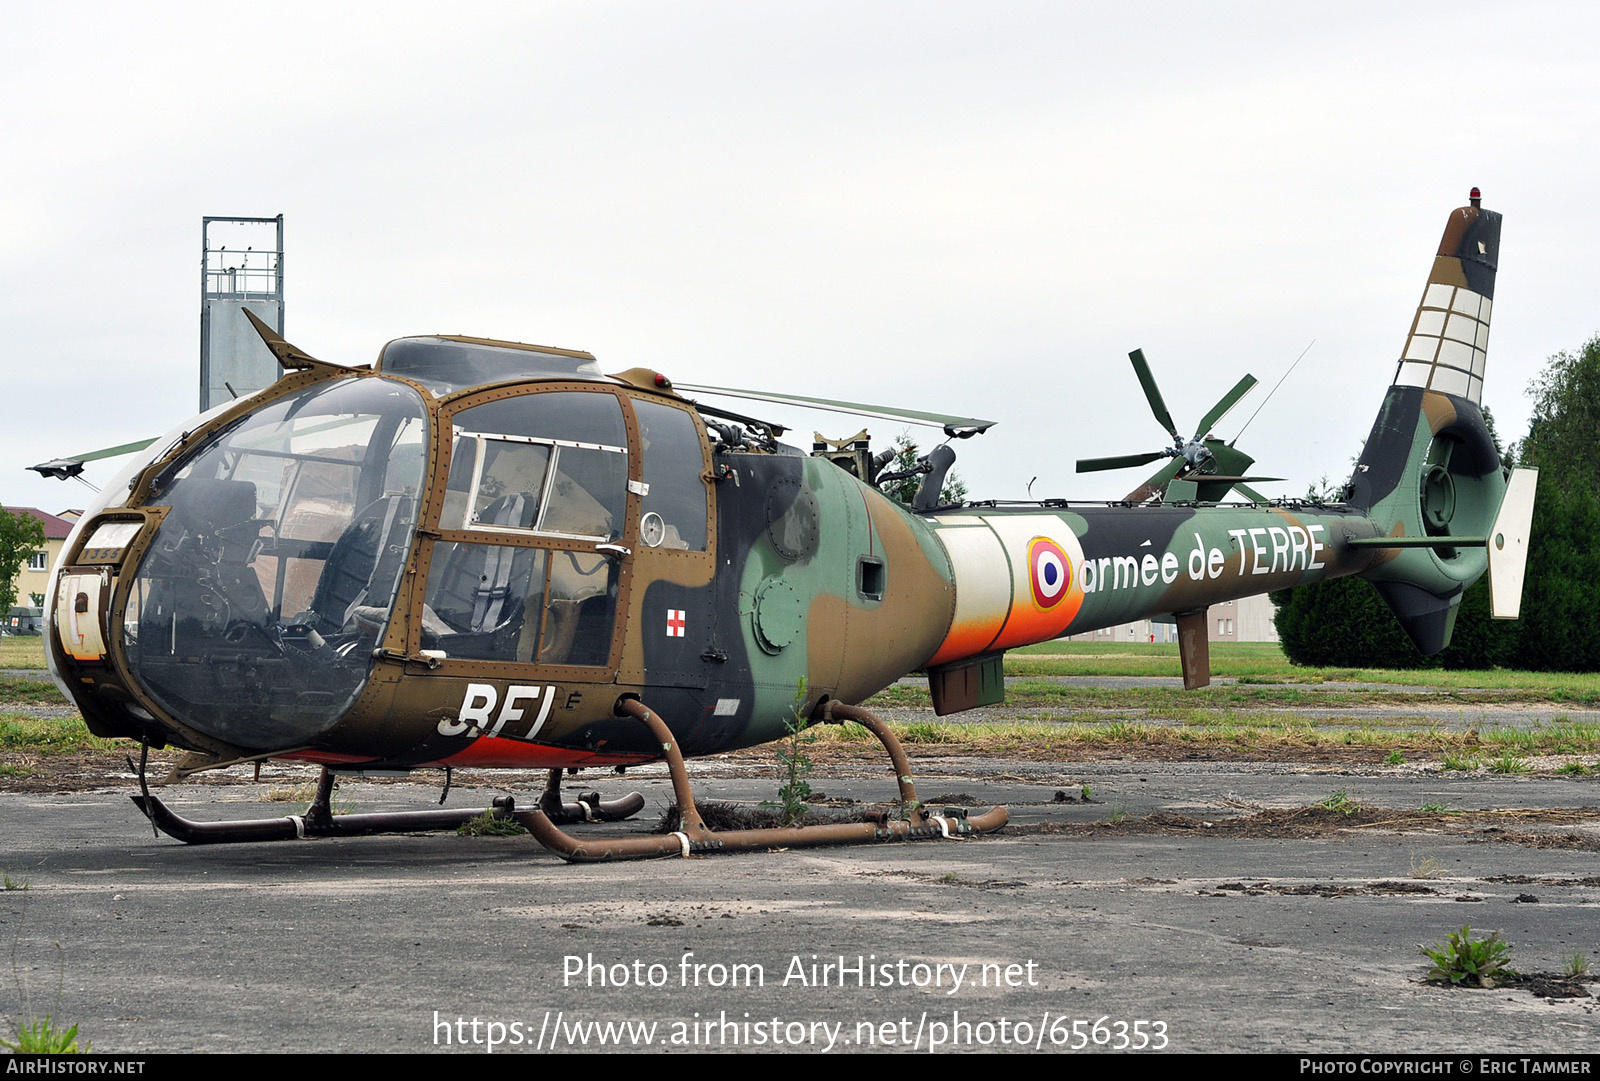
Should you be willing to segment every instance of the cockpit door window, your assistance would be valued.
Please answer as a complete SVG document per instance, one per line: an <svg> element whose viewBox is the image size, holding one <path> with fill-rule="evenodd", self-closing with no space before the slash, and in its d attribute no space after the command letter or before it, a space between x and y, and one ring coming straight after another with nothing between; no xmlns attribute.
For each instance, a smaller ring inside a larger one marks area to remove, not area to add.
<svg viewBox="0 0 1600 1081"><path fill-rule="evenodd" d="M617 620L627 593L639 494L634 427L618 393L597 388L560 387L466 398L466 407L447 411L440 428L450 433L450 463L439 511L437 538L426 550L428 560L419 645L446 659L526 664L585 670L581 678L594 679L594 669L614 665L621 641Z"/></svg>
<svg viewBox="0 0 1600 1081"><path fill-rule="evenodd" d="M642 504L641 542L649 547L701 551L707 548L708 527L706 470L700 420L685 410L637 397L633 401L640 428L642 473L646 489Z"/></svg>

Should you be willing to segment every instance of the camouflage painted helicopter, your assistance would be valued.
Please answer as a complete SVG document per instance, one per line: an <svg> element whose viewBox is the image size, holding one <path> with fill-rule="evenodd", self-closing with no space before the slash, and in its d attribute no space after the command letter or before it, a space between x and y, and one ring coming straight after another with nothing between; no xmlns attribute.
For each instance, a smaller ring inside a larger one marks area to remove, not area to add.
<svg viewBox="0 0 1600 1081"><path fill-rule="evenodd" d="M1185 441L1139 355L1133 358L1151 405L1175 441L1169 451L1081 462L1080 469L1130 466L1170 458L1131 501L939 504L950 448L930 454L911 507L883 495L886 460L859 441L819 442L810 456L780 442L782 426L698 403L653 370L604 375L591 354L459 336L392 340L369 369L317 361L255 322L286 373L275 385L195 419L143 451L82 518L65 548L49 602L49 667L96 734L187 750L173 776L270 757L322 764L324 785L307 816L207 825L180 818L146 790L136 801L161 829L192 843L435 828L462 821L461 811L331 816L328 797L334 775L454 767L546 768L551 780L537 811L501 804L569 860L984 832L1006 822L1003 807L973 817L921 807L892 734L856 705L909 672L925 670L939 715L1001 701L1005 650L1150 615L1176 616L1186 685L1208 682L1205 609L1211 604L1348 574L1370 578L1421 651L1447 645L1461 593L1490 567L1497 615L1516 615L1532 502L1532 475L1505 475L1479 411L1501 218L1472 202L1452 213L1393 379L1342 502L1267 501L1242 486L1250 459L1205 434L1254 380L1242 380ZM716 833L695 814L681 759L781 739L795 713L816 721L860 720L882 735L901 784L902 811L867 823ZM561 770L660 761L671 764L683 825L671 836L580 842L557 824L627 814L643 801L561 800ZM989 421L918 414L960 437L988 428ZM1249 502L1221 504L1238 487Z"/></svg>

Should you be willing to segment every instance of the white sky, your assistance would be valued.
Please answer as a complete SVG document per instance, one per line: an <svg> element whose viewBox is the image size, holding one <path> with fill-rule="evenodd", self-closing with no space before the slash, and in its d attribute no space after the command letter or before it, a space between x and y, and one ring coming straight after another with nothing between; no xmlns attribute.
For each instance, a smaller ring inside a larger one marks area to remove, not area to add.
<svg viewBox="0 0 1600 1081"><path fill-rule="evenodd" d="M1137 484L1144 470L1076 477L1074 458L1158 449L1167 439L1147 411L1125 353L1144 347L1180 428L1189 425L1247 370L1265 383L1216 429L1228 438L1308 341L1317 344L1240 443L1294 495L1323 474L1342 480L1388 384L1447 214L1475 184L1506 217L1485 397L1507 439L1526 430L1526 387L1549 356L1597 333L1596 220L1584 210L1600 152L1599 7L1591 4L711 3L12 5L0 85L0 303L10 418L0 454L0 501L54 511L88 501L82 485L35 479L27 464L164 432L196 410L201 216L286 214L287 338L326 360L365 364L390 337L458 332L593 350L606 371L652 366L681 382L746 386L978 415L1002 422L988 436L958 444L958 469L976 497L1049 496L1113 499ZM801 423L806 446L813 419L732 401L731 408ZM834 417L824 434L846 436L863 422ZM103 484L118 466L102 462L86 475ZM900 429L870 424L880 447Z"/></svg>

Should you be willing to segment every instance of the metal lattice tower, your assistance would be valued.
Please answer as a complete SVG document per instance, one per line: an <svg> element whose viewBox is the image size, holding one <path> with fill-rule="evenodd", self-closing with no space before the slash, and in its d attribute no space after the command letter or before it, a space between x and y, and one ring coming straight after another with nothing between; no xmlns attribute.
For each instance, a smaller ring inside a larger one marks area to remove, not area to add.
<svg viewBox="0 0 1600 1081"><path fill-rule="evenodd" d="M203 217L202 243L201 346L199 405L202 412L222 403L266 387L279 378L280 368L242 313L245 307L282 335L284 329L283 214L270 218L210 216Z"/></svg>

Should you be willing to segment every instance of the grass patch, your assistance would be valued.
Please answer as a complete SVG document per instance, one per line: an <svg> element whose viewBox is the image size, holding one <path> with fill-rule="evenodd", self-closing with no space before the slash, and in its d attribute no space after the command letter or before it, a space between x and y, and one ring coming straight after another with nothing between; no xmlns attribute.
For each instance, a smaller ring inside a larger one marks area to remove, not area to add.
<svg viewBox="0 0 1600 1081"><path fill-rule="evenodd" d="M46 669L43 635L37 636L7 636L0 639L0 668L19 669Z"/></svg>
<svg viewBox="0 0 1600 1081"><path fill-rule="evenodd" d="M842 742L853 743L875 742L876 738L865 726L853 721L848 721L832 727L837 739ZM817 734L820 738L824 729L819 727Z"/></svg>
<svg viewBox="0 0 1600 1081"><path fill-rule="evenodd" d="M940 745L978 752L1064 756L1082 748L1167 748L1201 751L1277 754L1302 750L1324 753L1331 747L1373 752L1374 762L1397 753L1404 758L1443 759L1444 769L1472 772L1486 760L1484 738L1474 731L1453 731L1407 718L1374 718L1355 725L1347 718L1308 718L1303 715L1277 711L1247 712L1190 710L1152 722L1124 715L1084 710L1039 710L1033 718L985 722L979 710L955 718L890 725L904 744ZM1591 753L1556 750L1572 744L1574 736L1568 725L1534 728L1524 745L1526 754ZM818 745L868 742L868 734L851 732L847 726L817 726ZM882 705L876 698L865 704L869 710Z"/></svg>
<svg viewBox="0 0 1600 1081"><path fill-rule="evenodd" d="M96 737L90 734L81 718L59 719L42 719L18 714L0 715L0 751L26 752L36 754L57 754L88 750L109 751L117 746L116 741Z"/></svg>
<svg viewBox="0 0 1600 1081"><path fill-rule="evenodd" d="M902 742L924 744L933 744L962 742L955 726L933 722L915 722L905 726L899 734Z"/></svg>
<svg viewBox="0 0 1600 1081"><path fill-rule="evenodd" d="M458 827L458 836L471 837L501 837L526 835L529 831L513 818L497 815L492 810L488 810Z"/></svg>
<svg viewBox="0 0 1600 1081"><path fill-rule="evenodd" d="M260 796L261 801L270 802L295 803L304 805L301 814L307 813L315 799L319 788L319 780L313 779L294 785L279 786L270 789ZM339 798L337 783L330 797L330 813L336 815L350 813L358 806L357 801Z"/></svg>
<svg viewBox="0 0 1600 1081"><path fill-rule="evenodd" d="M877 708L931 708L931 696L925 684L895 683L879 692L871 700Z"/></svg>
<svg viewBox="0 0 1600 1081"><path fill-rule="evenodd" d="M70 704L51 680L22 677L0 676L0 702L17 703L32 705L58 705L62 706Z"/></svg>
<svg viewBox="0 0 1600 1081"><path fill-rule="evenodd" d="M1519 774L1531 772L1532 768L1526 759L1508 749L1489 761L1487 765L1490 772L1501 774Z"/></svg>
<svg viewBox="0 0 1600 1081"><path fill-rule="evenodd" d="M1355 682L1415 686L1464 691L1487 688L1516 692L1509 700L1571 702L1575 704L1600 705L1600 673L1525 672L1512 670L1369 669L1300 667L1290 663L1276 643L1212 643L1209 650L1213 676L1261 684L1314 684L1332 682ZM1006 675L1173 676L1180 674L1177 644L1052 641L1009 651L1005 660ZM1503 693L1496 700L1507 700Z"/></svg>

